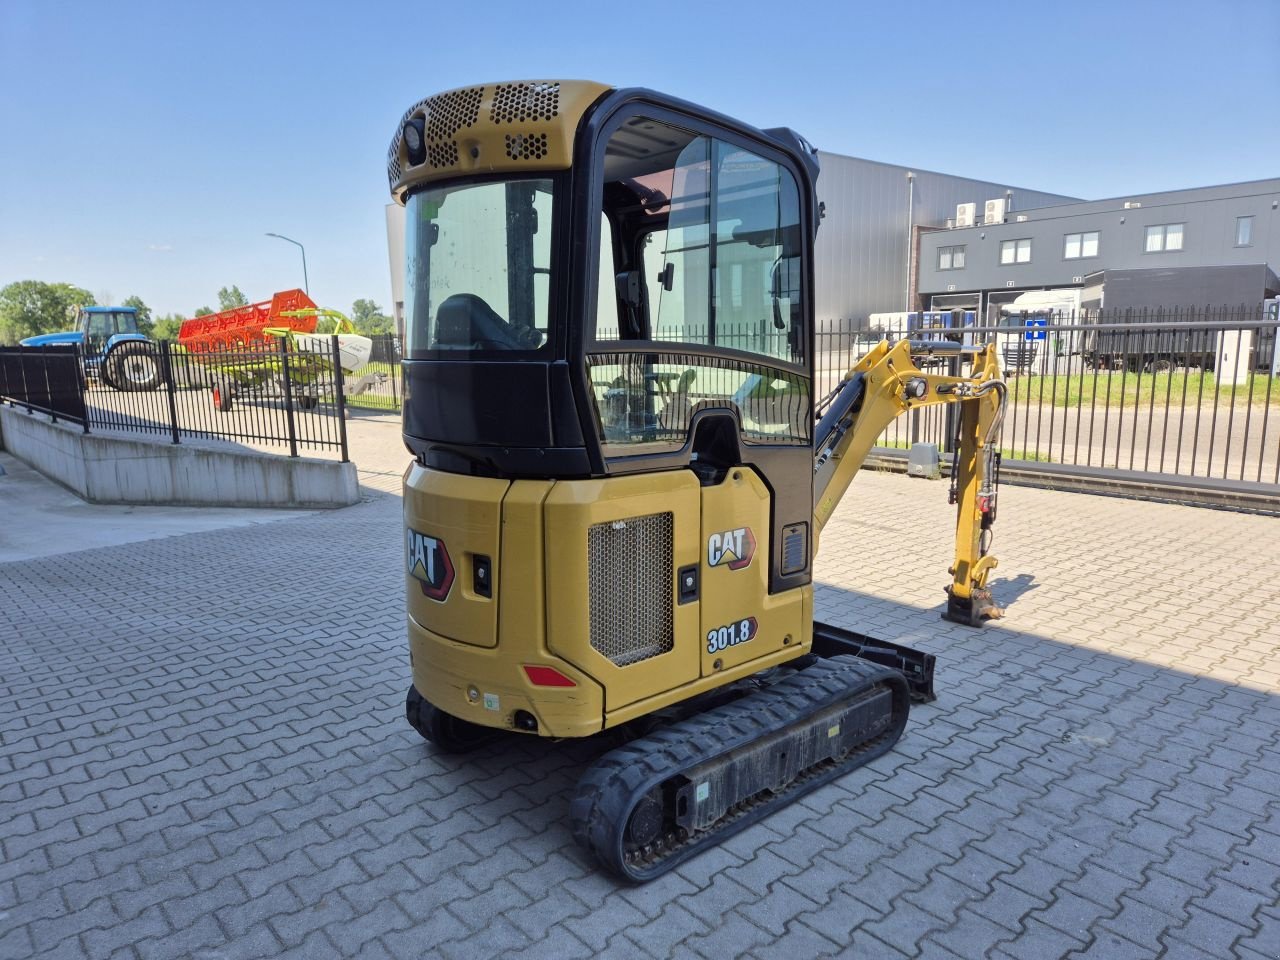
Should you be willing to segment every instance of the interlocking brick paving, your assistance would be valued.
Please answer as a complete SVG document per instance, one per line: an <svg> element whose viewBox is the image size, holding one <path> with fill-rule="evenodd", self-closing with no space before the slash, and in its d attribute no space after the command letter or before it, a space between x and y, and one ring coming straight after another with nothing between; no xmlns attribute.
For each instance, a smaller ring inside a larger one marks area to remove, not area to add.
<svg viewBox="0 0 1280 960"><path fill-rule="evenodd" d="M977 632L938 620L953 521L942 484L873 474L860 477L823 537L816 605L821 618L938 653L938 703L916 708L899 748L643 888L622 886L597 872L570 838L566 799L582 770L606 745L511 738L466 759L437 754L403 723L408 670L402 623L399 499L376 490L347 509L0 565L0 957L180 958L325 957L916 957L1071 958L1275 957L1280 949L1280 699L1280 587L1280 519L1009 487L1002 496L995 592L1010 608L1002 624ZM390 446L384 463L361 463L371 485L394 491L404 452Z"/></svg>

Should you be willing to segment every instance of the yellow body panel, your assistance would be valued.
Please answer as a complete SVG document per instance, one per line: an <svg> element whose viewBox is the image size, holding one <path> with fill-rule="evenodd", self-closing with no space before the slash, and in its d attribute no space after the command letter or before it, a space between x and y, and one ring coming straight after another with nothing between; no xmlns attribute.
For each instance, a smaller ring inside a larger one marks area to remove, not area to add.
<svg viewBox="0 0 1280 960"><path fill-rule="evenodd" d="M700 629L697 603L674 604L675 570L699 562L699 483L691 471L678 471L604 479L557 482L546 501L547 617L550 650L602 681L606 690L606 710L611 711L697 679L700 669L698 637ZM673 561L672 572L674 647L667 652L626 666L618 666L591 645L590 605L588 601L588 529L594 525L666 513L673 514Z"/></svg>
<svg viewBox="0 0 1280 960"><path fill-rule="evenodd" d="M392 185L392 196L401 203L408 189L417 184L475 174L564 170L571 166L575 132L587 108L611 87L590 81L549 80L490 83L448 91L429 97L410 109L400 125L415 118L424 119L426 158L421 164L411 165L402 134L398 134L391 148L390 164L400 172Z"/></svg>
<svg viewBox="0 0 1280 960"><path fill-rule="evenodd" d="M410 607L408 633L414 686L430 702L447 713L483 726L514 729L514 714L520 709L536 716L541 736L580 737L612 727L804 654L811 645L812 589L808 586L770 597L767 591L769 510L766 487L750 468L733 471L720 486L702 488L689 470L581 481L497 481L447 474L414 464L405 474L405 525L442 538L450 552L469 559L455 563L457 578L445 603L423 599L415 577L406 577ZM695 564L702 579L701 599L673 606L673 647L669 652L620 667L590 646L587 535L591 525L668 512L673 515L672 573ZM710 564L702 512L707 511L712 527L751 527L758 540L752 562L738 571ZM720 670L706 653L703 603L716 619L722 610L759 619L759 635L721 655ZM470 593L470 548L487 542L475 524L495 515L492 531L500 531L500 544L491 554L496 595L481 608L497 620L476 616ZM550 666L574 682L572 687L534 686L523 667ZM445 636L441 622L462 633ZM469 590L459 592L464 569Z"/></svg>
<svg viewBox="0 0 1280 960"><path fill-rule="evenodd" d="M447 638L410 614L408 629L414 687L430 702L450 714L484 726L511 728L515 711L524 709L538 718L540 731L557 736L585 736L600 730L604 712L603 689L586 674L547 652L546 640L543 503L554 485L553 481L511 481L501 502L501 521L494 524L493 533L501 532L501 549L493 557L498 627L493 648ZM454 494L459 483L478 492L482 510L488 512L493 481L445 474L415 465L405 476L406 523L410 520L410 503L416 510L441 489ZM558 688L535 687L524 672L524 665L550 666L574 681L577 686ZM447 506L465 515L473 512L452 499ZM413 607L415 587L411 582L409 596Z"/></svg>
<svg viewBox="0 0 1280 960"><path fill-rule="evenodd" d="M414 687L432 704L447 713L482 726L513 729L515 711L523 709L537 718L541 735L557 737L582 737L601 731L603 723L603 688L573 666L529 649L520 641L504 642L499 648L489 649L451 641L428 630L410 618L408 630ZM577 683L572 687L537 687L529 681L522 664L552 665Z"/></svg>
<svg viewBox="0 0 1280 960"><path fill-rule="evenodd" d="M453 581L443 601L424 596L421 580L412 574L407 556L405 578L410 618L442 636L477 646L494 647L498 642L498 598L486 598L474 592L474 559L477 555L488 556L495 571L503 569L498 543L503 498L512 482L506 480L470 477L434 471L415 464L406 473L403 508L406 537L416 533L442 541L453 568Z"/></svg>
<svg viewBox="0 0 1280 960"><path fill-rule="evenodd" d="M774 595L768 593L771 498L769 490L754 469L743 467L730 470L720 484L701 489L701 525L702 531L701 676L708 676L808 640L813 626L807 603L812 594L811 584ZM749 562L741 564L746 554Z"/></svg>

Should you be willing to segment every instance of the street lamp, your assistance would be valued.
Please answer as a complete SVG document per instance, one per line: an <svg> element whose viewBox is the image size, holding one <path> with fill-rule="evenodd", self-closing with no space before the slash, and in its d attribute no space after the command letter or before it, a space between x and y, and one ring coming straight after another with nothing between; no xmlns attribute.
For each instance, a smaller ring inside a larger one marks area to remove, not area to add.
<svg viewBox="0 0 1280 960"><path fill-rule="evenodd" d="M305 292L309 295L309 285L307 275L305 248L300 242L276 233L268 232L267 236L284 240L298 246L302 255L302 261L304 276L304 286Z"/></svg>

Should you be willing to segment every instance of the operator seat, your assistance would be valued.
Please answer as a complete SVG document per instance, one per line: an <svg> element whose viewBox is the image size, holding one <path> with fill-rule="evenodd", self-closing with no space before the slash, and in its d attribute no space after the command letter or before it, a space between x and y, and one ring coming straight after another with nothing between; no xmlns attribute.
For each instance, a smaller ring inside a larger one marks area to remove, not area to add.
<svg viewBox="0 0 1280 960"><path fill-rule="evenodd" d="M471 349L475 348L526 349L509 323L493 310L483 298L470 292L450 295L437 309L434 347L444 349Z"/></svg>

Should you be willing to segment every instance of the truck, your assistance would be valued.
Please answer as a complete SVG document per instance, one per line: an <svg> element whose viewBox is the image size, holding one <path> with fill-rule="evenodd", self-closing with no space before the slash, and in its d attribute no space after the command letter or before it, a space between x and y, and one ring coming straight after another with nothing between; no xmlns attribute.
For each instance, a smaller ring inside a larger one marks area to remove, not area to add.
<svg viewBox="0 0 1280 960"><path fill-rule="evenodd" d="M121 306L74 306L75 326L72 330L29 337L21 341L21 346L80 345L86 375L120 391L141 391L154 389L163 382L160 363L152 341L138 330L136 308Z"/></svg>
<svg viewBox="0 0 1280 960"><path fill-rule="evenodd" d="M1043 341L1049 341L1060 346L1064 339L1059 331L1052 334L1035 328L1075 324L1080 313L1081 293L1077 288L1051 290L1034 290L1021 293L1012 302L999 304L997 325L1003 328L1014 328L1014 333L1002 341L1002 355L1005 369L1015 374L1030 371L1036 362Z"/></svg>

